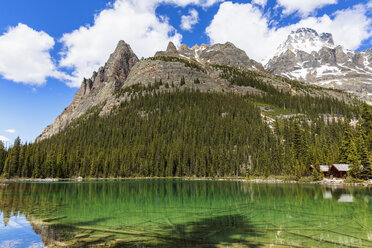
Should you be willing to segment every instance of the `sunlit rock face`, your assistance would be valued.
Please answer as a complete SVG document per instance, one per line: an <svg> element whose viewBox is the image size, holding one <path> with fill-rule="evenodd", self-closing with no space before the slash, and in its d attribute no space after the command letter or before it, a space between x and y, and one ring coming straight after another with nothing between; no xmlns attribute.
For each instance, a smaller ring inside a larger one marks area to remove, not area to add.
<svg viewBox="0 0 372 248"><path fill-rule="evenodd" d="M96 72L95 71L90 79L84 79L79 89L70 105L57 118L53 124L47 127L39 137L37 137L36 142L46 139L59 132L69 125L71 122L87 112L92 107L101 104L113 95L118 90L122 87L130 72L133 66L139 61L136 55L132 50L130 46L123 41L120 41L115 50L111 55L107 63Z"/></svg>
<svg viewBox="0 0 372 248"><path fill-rule="evenodd" d="M178 50L171 41L166 50L157 52L154 57L139 60L132 50L130 46L121 40L117 47L104 66L100 68L88 79L84 79L72 102L52 124L46 128L36 140L38 142L51 137L63 130L81 116L89 114L89 110L95 107L100 109L100 116L110 114L113 109L139 95L139 93L131 94L131 88L139 86L147 89L140 94L149 94L154 95L158 93L171 92L178 90L198 90L202 92L225 92L243 95L250 94L265 94L262 90L248 86L240 86L232 83L232 79L226 76L226 71L237 70L251 75L252 79L292 94L306 94L305 89L294 89L288 79L275 76L265 70L261 64L249 58L245 52L229 42L224 44L206 45L195 45L192 49L183 44ZM312 92L313 95L331 96L344 100L347 96L341 93L322 89ZM323 39L332 40L326 34Z"/></svg>
<svg viewBox="0 0 372 248"><path fill-rule="evenodd" d="M232 66L249 70L264 71L263 65L249 58L244 51L235 47L232 43L218 44L211 46L207 45L195 46L189 49L186 45L182 45L178 50L171 41L165 51L160 51L155 54L155 58L160 56L167 57L175 57L180 59L180 61L170 61L158 59L144 59L140 61L132 50L130 46L121 40L105 65L94 72L91 78L87 79L83 79L81 86L70 105L57 118L54 123L49 126L37 137L36 142L39 142L54 135L65 129L68 125L81 116L87 113L88 110L95 106L104 104L102 115L109 113L113 107L118 106L121 102L131 99L126 95L122 96L118 98L116 94L120 90L135 84L150 85L157 81L162 80L163 84L173 85L172 90L176 87L181 89L188 88L197 89L204 92L213 91L236 91L244 93L255 92L259 92L257 90L247 87L243 89L236 87L229 87L228 82L219 77L220 72L209 65L214 64ZM180 85L181 78L185 79L186 85ZM201 81L199 85L191 84L196 80ZM191 67L186 65L185 63L190 63L197 66ZM159 91L170 91L163 87Z"/></svg>
<svg viewBox="0 0 372 248"><path fill-rule="evenodd" d="M156 53L155 56L178 56L187 59L194 60L202 64L214 64L230 66L252 70L257 70L264 71L263 65L259 63L254 60L250 59L244 51L238 48L230 42L223 44L205 45L207 44L196 45L191 48L184 44L177 50L172 42L170 42L166 51L165 52L161 51Z"/></svg>
<svg viewBox="0 0 372 248"><path fill-rule="evenodd" d="M348 50L339 45L335 45L332 35L328 33L318 33L314 30L309 28L300 28L290 34L285 42L279 46L277 52L274 57L269 60L265 66L265 69L272 73L324 87L339 89L351 93L368 102L372 102L372 49L358 52Z"/></svg>

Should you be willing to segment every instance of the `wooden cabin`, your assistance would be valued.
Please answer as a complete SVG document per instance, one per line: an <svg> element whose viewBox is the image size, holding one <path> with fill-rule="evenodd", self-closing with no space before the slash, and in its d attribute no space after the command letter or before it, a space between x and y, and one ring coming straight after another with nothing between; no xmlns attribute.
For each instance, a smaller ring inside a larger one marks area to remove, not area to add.
<svg viewBox="0 0 372 248"><path fill-rule="evenodd" d="M320 173L322 173L324 177L328 177L329 175L329 166L327 165L320 165L319 167ZM311 172L317 167L314 165L310 165L309 168L310 172Z"/></svg>
<svg viewBox="0 0 372 248"><path fill-rule="evenodd" d="M329 169L329 175L335 178L346 178L348 173L350 169L350 165L348 164L332 164L330 168Z"/></svg>

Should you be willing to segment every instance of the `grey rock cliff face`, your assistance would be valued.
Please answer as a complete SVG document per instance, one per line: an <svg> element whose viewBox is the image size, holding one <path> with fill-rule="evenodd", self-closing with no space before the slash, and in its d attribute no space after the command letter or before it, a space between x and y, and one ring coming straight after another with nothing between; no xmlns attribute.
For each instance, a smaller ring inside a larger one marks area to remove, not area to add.
<svg viewBox="0 0 372 248"><path fill-rule="evenodd" d="M238 48L233 44L229 42L222 44L209 45L203 44L200 46L196 45L191 48L184 44L177 50L173 43L170 42L166 51L161 51L156 53L155 56L176 56L195 61L202 64L216 64L236 67L239 68L251 70L256 70L265 71L264 67L259 63L249 58L246 53L242 50Z"/></svg>
<svg viewBox="0 0 372 248"><path fill-rule="evenodd" d="M94 72L92 77L89 79L84 79L72 102L57 118L54 123L46 128L36 139L37 142L50 137L66 128L71 122L87 112L92 107L101 104L113 95L117 90L121 88L128 76L132 68L139 60L132 50L130 46L123 41L120 41L104 67L99 68L98 72Z"/></svg>
<svg viewBox="0 0 372 248"><path fill-rule="evenodd" d="M372 102L372 72L371 49L360 52L356 52L344 49L342 46L335 45L331 34L327 33L318 34L316 31L308 28L301 28L291 33L288 37L286 42L280 46L275 56L269 60L265 67L271 73L302 81L324 87L339 89L351 93L368 102Z"/></svg>
<svg viewBox="0 0 372 248"><path fill-rule="evenodd" d="M114 107L125 103L131 100L133 96L123 89L138 84L148 86L152 85L156 82L162 81L162 85L155 89L153 88L149 91L133 94L152 94L187 89L194 89L203 92L230 92L243 95L248 94L264 94L261 90L246 86L238 86L221 77L222 70L214 64L236 67L254 74L256 78L264 83L293 94L304 94L301 89L294 89L286 79L271 74L264 70L262 65L250 59L244 51L235 47L232 43L218 44L210 46L205 44L191 48L183 45L177 50L173 43L169 44L166 51L160 51L152 58L138 60L129 45L121 41L103 68L102 66L90 79L84 79L72 102L55 121L52 125L48 126L36 140L37 143L62 131L75 120L80 117L93 107L102 104L100 116L111 113ZM314 89L310 94L330 96L343 99L345 95L338 92ZM186 84L180 84L183 77Z"/></svg>

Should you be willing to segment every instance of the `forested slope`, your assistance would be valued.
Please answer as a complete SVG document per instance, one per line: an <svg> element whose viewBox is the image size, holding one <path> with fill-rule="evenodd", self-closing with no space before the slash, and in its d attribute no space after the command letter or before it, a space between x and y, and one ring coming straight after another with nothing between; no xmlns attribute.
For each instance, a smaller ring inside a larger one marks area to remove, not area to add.
<svg viewBox="0 0 372 248"><path fill-rule="evenodd" d="M257 69L258 63L251 60L244 52L230 43L208 46L197 57L194 49L178 50L170 43L167 51L158 53L155 57L139 60L127 43L121 41L105 65L89 79L84 79L74 99L53 124L47 127L34 144L23 144L18 138L11 149L5 149L0 143L0 175L7 177L60 178L81 177L207 177L289 175L297 178L308 175L307 167L311 164L352 163L351 176L367 178L371 176L372 144L372 109L342 92L308 85L271 74L262 69Z"/></svg>
<svg viewBox="0 0 372 248"><path fill-rule="evenodd" d="M371 112L368 106L352 106L330 98L303 96L295 96L275 91L264 97L253 95L244 96L228 93L206 93L190 90L181 91L175 88L173 92L150 94L150 87L131 87L132 100L121 104L108 115L99 117L100 106L93 108L62 132L38 143L22 145L18 139L10 150L0 150L0 173L6 177L32 177L37 178L54 177L63 178L80 176L85 177L172 177L176 176L219 177L257 175L291 175L300 177L308 174L307 167L311 164L328 164L340 162L348 162L365 166L354 169L356 178L370 173L371 147L371 125ZM349 118L360 118L357 127L349 126ZM277 97L288 100L285 105L279 100L273 101ZM275 117L276 113L289 113L284 118L282 114ZM267 111L261 111L263 105Z"/></svg>

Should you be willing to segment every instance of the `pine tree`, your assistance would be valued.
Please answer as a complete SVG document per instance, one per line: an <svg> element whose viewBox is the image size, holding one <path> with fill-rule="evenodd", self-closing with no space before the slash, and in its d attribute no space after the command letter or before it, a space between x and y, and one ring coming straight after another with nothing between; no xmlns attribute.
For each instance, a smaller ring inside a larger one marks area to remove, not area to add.
<svg viewBox="0 0 372 248"><path fill-rule="evenodd" d="M19 137L17 137L14 142L13 147L9 149L7 158L6 158L4 167L3 172L4 177L10 178L11 177L17 176L16 174L20 166L19 162L21 145L21 141Z"/></svg>
<svg viewBox="0 0 372 248"><path fill-rule="evenodd" d="M295 175L299 178L304 175L308 164L331 163L338 161L341 152L345 158L345 162L349 160L357 164L367 161L366 157L371 158L371 153L367 146L367 153L355 128L349 127L350 135L344 135L343 122L326 122L318 115L330 111L336 114L346 114L353 117L353 108L337 101L309 96L292 96L260 83L256 78L243 75L236 78L236 82L243 85L249 84L268 92L264 97L253 95L242 96L231 94L207 93L190 90L154 93L155 85L147 86L135 85L129 89L133 98L104 117L99 116L100 108L91 109L88 114L76 120L62 132L35 144L15 145L5 153L2 174L10 177L20 175L24 177L57 177L92 176L96 177L169 176L242 176L246 171L243 167L249 163L249 172L253 175ZM305 117L298 116L288 119L278 119L274 131L262 119L258 104L264 103L279 109L296 112L302 111L309 115ZM352 141L356 147L356 152L349 149ZM363 168L361 176L368 173L368 167ZM151 88L151 94L139 94ZM340 147L342 142L345 146L344 152ZM145 118L137 113L147 113ZM356 158L351 156L356 153Z"/></svg>
<svg viewBox="0 0 372 248"><path fill-rule="evenodd" d="M361 163L361 162L358 157L357 149L355 144L354 141L351 141L348 153L347 159L347 163L351 165L350 172L349 170L349 175L354 178L360 178L362 170Z"/></svg>
<svg viewBox="0 0 372 248"><path fill-rule="evenodd" d="M186 81L185 83L185 79L183 75L180 82L180 86L185 85Z"/></svg>
<svg viewBox="0 0 372 248"><path fill-rule="evenodd" d="M314 169L313 167L312 176L314 181L319 181L323 179L323 175L320 171L320 169L319 165L316 165Z"/></svg>
<svg viewBox="0 0 372 248"><path fill-rule="evenodd" d="M352 142L354 138L350 127L347 120L346 119L345 126L345 130L340 148L340 162L343 163L348 163L348 158L352 152L350 151L351 145Z"/></svg>
<svg viewBox="0 0 372 248"><path fill-rule="evenodd" d="M0 141L0 175L2 175L4 166L7 153L4 146L3 142Z"/></svg>

